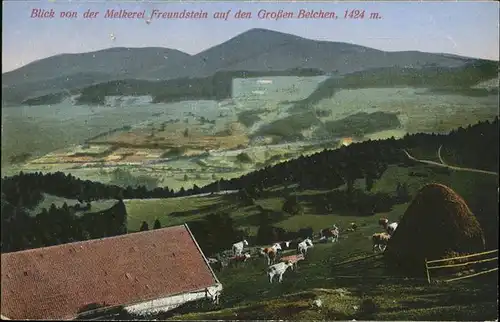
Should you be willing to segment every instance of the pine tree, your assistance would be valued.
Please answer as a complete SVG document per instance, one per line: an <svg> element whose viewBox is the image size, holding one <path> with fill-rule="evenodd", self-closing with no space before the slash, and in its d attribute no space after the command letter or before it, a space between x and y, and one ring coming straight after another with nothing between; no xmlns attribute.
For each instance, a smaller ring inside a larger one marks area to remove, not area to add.
<svg viewBox="0 0 500 322"><path fill-rule="evenodd" d="M160 229L161 227L161 221L160 223L159 219L156 219L154 223L154 225L153 229Z"/></svg>
<svg viewBox="0 0 500 322"><path fill-rule="evenodd" d="M143 221L140 228L140 231L147 231L149 230L149 226L148 226L147 222Z"/></svg>
<svg viewBox="0 0 500 322"><path fill-rule="evenodd" d="M374 176L370 173L368 173L365 178L366 190L366 191L370 192L372 190L374 183Z"/></svg>

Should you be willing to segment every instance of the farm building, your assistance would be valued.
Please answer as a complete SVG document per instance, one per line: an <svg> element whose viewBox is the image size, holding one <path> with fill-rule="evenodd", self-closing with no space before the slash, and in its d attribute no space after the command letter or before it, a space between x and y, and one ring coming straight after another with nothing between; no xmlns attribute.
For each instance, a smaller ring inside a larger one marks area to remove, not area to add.
<svg viewBox="0 0 500 322"><path fill-rule="evenodd" d="M187 225L172 227L112 237L2 254L1 259L1 316L11 319L71 319L80 318L97 311L105 315L119 307L129 313L141 315L171 310L187 302L207 298L217 300L222 289L221 285Z"/></svg>

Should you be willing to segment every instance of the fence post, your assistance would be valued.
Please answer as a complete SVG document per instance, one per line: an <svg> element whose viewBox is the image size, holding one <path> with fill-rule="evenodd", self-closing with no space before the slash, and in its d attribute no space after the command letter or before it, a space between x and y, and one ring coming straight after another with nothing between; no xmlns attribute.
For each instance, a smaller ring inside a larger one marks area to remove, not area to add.
<svg viewBox="0 0 500 322"><path fill-rule="evenodd" d="M430 284L430 277L427 261L426 257L424 260L425 264L426 277L427 277L428 284Z"/></svg>

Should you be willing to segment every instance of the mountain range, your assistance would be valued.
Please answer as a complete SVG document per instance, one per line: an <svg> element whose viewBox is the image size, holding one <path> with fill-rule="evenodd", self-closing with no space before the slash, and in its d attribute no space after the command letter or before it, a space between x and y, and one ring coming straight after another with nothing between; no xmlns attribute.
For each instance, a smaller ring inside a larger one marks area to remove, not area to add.
<svg viewBox="0 0 500 322"><path fill-rule="evenodd" d="M28 98L54 93L82 88L90 85L117 80L132 79L150 81L208 77L222 71L258 71L262 72L281 71L299 68L320 70L326 73L345 74L371 69L397 66L418 68L427 66L446 67L458 67L478 59L446 54L440 54L411 51L388 52L353 44L313 40L285 33L263 29L252 29L195 55L190 55L179 50L155 47L137 48L116 47L92 52L73 54L62 54L38 60L15 70L2 74L2 93L4 104L17 104Z"/></svg>

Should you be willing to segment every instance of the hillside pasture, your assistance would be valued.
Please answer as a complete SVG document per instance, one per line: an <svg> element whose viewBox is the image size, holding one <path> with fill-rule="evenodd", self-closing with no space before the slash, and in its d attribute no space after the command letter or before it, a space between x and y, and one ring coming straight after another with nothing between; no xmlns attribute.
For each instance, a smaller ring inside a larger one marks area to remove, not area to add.
<svg viewBox="0 0 500 322"><path fill-rule="evenodd" d="M211 213L222 207L228 206L223 196L204 196L202 197L186 197L162 199L135 199L123 200L126 206L128 217L128 227L129 231L136 231L140 228L142 221L146 221L151 228L155 220L159 219L163 227L178 225L188 221L203 218L206 214Z"/></svg>
<svg viewBox="0 0 500 322"><path fill-rule="evenodd" d="M290 231L295 231L301 228L312 227L315 232L322 228L335 224L345 227L351 222L366 224L377 221L379 217L386 217L390 220L396 221L405 211L408 203L394 205L391 210L379 213L374 216L360 216L347 213L332 212L326 211L322 205L328 198L330 191L320 190L306 190L300 191L293 187L276 187L266 190L265 197L256 199L255 205L242 207L235 201L234 196L229 195L211 196L194 196L178 198L161 199L129 200L125 201L129 218L128 230L137 230L143 220L151 225L158 217L164 227L202 218L208 214L220 211L229 213L239 227L249 229L254 233L257 228L257 222L251 218L260 212L257 208L259 205L274 216L273 224ZM468 203L475 204L479 191L491 191L496 192L497 182L496 177L484 174L455 171L444 171L439 168L423 165L418 165L407 167L392 165L384 173L380 179L376 180L373 189L368 194L384 193L395 196L397 183L406 183L411 197L425 184L437 182L447 185L464 198ZM303 214L292 216L283 212L282 208L286 195L296 195L304 208ZM364 180L357 180L354 187L362 190L366 189ZM341 187L332 191L346 189ZM412 154L419 156L418 151ZM178 214L172 217L172 213ZM374 229L372 233L379 231Z"/></svg>
<svg viewBox="0 0 500 322"><path fill-rule="evenodd" d="M213 312L202 312L207 308L197 308L201 312L176 315L171 319L189 320L194 319L211 319L231 320L254 319L357 320L493 320L497 315L497 275L493 274L447 284L427 284L426 279L411 279L389 275L378 257L342 265L343 262L371 255L371 234L382 231L377 222L378 217L383 215L394 221L406 210L407 204L395 205L390 212L371 217L353 217L349 216L308 214L294 216L281 221L277 225L291 230L311 226L315 231L335 223L343 229L353 220L359 227L356 232L342 232L338 243L315 244L304 261L298 262L298 271L287 271L281 284L267 282L265 258L253 258L243 267L229 268L217 274L225 288L219 305ZM421 171L425 168L418 166L407 169L396 167L389 169L378 183L377 191L386 191L408 171ZM453 173L449 175L447 182L470 197L474 191L467 173ZM411 193L423 184L434 181L437 177L409 177ZM261 202L268 207L279 204L276 200L266 199ZM314 299L322 299L322 308L316 308L312 306ZM317 195L310 192L303 196Z"/></svg>
<svg viewBox="0 0 500 322"><path fill-rule="evenodd" d="M420 279L410 279L387 275L379 257L338 265L346 261L371 255L371 242L369 237L375 227L367 225L356 232L342 235L338 243L315 244L314 248L310 249L305 260L298 262L298 271L288 271L284 274L283 282L270 284L266 275L265 258L254 258L243 266L225 269L217 275L225 287L218 306L211 312L206 312L210 305L196 308L190 307L190 313L175 315L171 319L188 320L246 320L282 319L303 320L465 320L493 320L497 313L495 277L493 273L486 277L447 284L437 284L427 285L427 281ZM312 302L320 298L323 304L321 308L315 308Z"/></svg>

